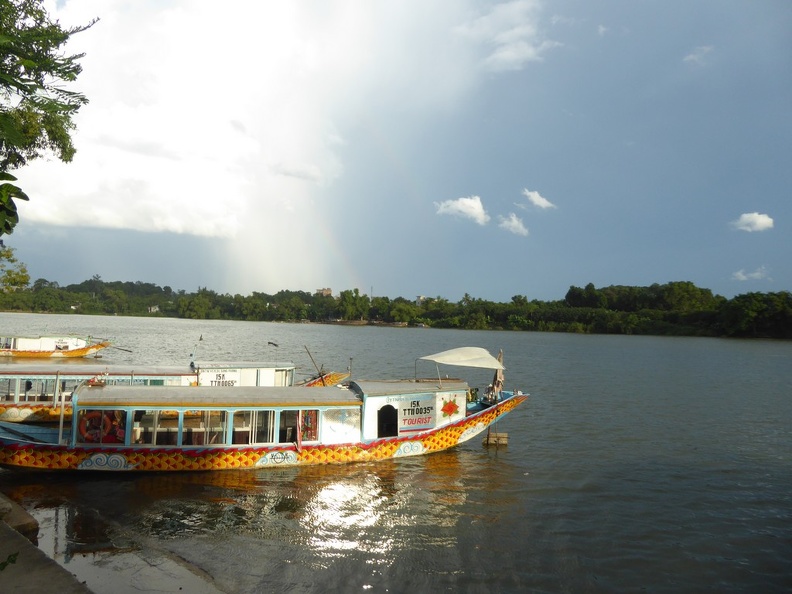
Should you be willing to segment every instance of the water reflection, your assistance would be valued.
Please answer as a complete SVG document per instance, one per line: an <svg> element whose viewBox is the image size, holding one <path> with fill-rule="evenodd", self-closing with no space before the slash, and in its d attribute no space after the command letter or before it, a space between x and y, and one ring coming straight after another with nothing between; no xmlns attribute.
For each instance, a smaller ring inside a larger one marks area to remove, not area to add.
<svg viewBox="0 0 792 594"><path fill-rule="evenodd" d="M374 463L258 471L231 471L202 473L123 475L116 474L88 475L2 471L0 490L30 511L41 522L41 549L67 564L74 556L100 552L126 552L143 536L159 542L204 537L217 540L229 537L250 537L263 541L275 541L327 568L334 560L354 554L369 563L388 565L409 547L413 551L438 546L456 546L458 534L455 528L462 517L475 522L481 510L467 505L473 483L478 499L491 489L500 490L507 472L492 473L488 452L453 450L424 457Z"/></svg>

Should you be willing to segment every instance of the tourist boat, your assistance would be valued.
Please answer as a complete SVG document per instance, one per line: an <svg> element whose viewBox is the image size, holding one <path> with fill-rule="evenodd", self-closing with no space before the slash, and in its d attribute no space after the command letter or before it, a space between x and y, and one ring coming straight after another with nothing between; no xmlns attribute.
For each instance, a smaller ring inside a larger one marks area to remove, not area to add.
<svg viewBox="0 0 792 594"><path fill-rule="evenodd" d="M0 422L0 466L58 470L129 471L194 471L273 468L287 466L372 461L433 453L456 446L475 437L528 398L521 391L489 390L481 396L463 380L443 378L439 371L440 363L503 370L502 363L482 348L466 347L420 358L438 364L437 378L375 381L353 380L333 387L216 387L80 385L72 395L73 416L68 424L62 416L57 423L35 425Z"/></svg>
<svg viewBox="0 0 792 594"><path fill-rule="evenodd" d="M94 355L100 350L110 346L110 341L98 341L76 337L57 337L42 336L38 337L0 337L0 357L33 358L80 358Z"/></svg>
<svg viewBox="0 0 792 594"><path fill-rule="evenodd" d="M196 363L192 360L189 366L136 366L43 362L39 363L15 362L0 363L0 421L23 423L37 423L57 420L61 413L57 405L60 398L64 398L64 413L68 421L71 416L71 394L78 385L84 382L95 384L142 386L199 386L222 387L257 386L292 386L295 382L295 364L282 362L216 362ZM315 378L307 383L312 384L319 380Z"/></svg>

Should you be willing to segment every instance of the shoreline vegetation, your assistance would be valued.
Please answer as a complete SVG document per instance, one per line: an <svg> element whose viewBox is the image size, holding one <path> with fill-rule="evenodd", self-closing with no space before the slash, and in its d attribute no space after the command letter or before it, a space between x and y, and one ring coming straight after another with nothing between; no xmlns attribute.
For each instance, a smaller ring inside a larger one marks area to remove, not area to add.
<svg viewBox="0 0 792 594"><path fill-rule="evenodd" d="M0 311L35 313L71 313L87 315L112 315L285 322L301 322L446 328L583 333L792 339L792 293L785 291L770 293L751 292L727 299L686 281L647 286L571 287L563 299L555 301L529 300L526 296L516 295L507 303L492 302L466 295L457 304L441 297L422 297L415 300L360 294L358 289L342 291L335 297L327 289L314 292L282 290L275 294L255 292L248 296L221 294L203 287L192 293L141 282L102 281L98 275L81 283L63 287L40 278L30 286L0 293Z"/></svg>

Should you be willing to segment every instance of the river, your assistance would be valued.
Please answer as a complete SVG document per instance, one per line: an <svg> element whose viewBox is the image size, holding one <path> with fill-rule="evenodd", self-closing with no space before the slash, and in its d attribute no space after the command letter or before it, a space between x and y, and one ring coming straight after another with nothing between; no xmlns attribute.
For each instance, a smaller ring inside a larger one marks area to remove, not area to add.
<svg viewBox="0 0 792 594"><path fill-rule="evenodd" d="M450 330L0 313L0 335L76 334L110 338L116 348L104 349L101 361L110 364L186 364L196 348L198 361L292 361L304 377L315 371L313 362L335 371L350 367L355 379L414 377L418 357L461 345L505 351L506 387L530 393L529 401L498 422L498 431L509 433L508 447L487 448L477 439L436 455L371 464L189 474L101 475L0 471L0 491L25 506L40 522L39 546L99 594L146 591L214 593L303 592L789 592L792 588L792 342ZM435 371L418 366L419 375Z"/></svg>

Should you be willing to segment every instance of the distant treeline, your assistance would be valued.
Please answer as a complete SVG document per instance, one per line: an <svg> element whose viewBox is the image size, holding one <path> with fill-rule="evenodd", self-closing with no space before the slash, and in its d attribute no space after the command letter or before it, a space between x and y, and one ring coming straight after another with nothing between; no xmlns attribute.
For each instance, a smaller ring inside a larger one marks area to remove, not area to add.
<svg viewBox="0 0 792 594"><path fill-rule="evenodd" d="M105 282L95 275L91 280L63 287L40 278L27 288L0 293L0 310L11 311L166 317L260 321L286 321L337 322L426 326L435 328L490 329L587 333L774 338L792 339L792 294L786 291L771 293L747 293L728 299L684 281L647 286L571 287L562 301L529 300L526 296L516 295L506 304L465 296L456 304L438 296L417 301L403 298L371 297L355 289L342 291L337 297L325 294L283 290L273 295L255 292L248 296L221 294L203 287L192 293L140 282Z"/></svg>

